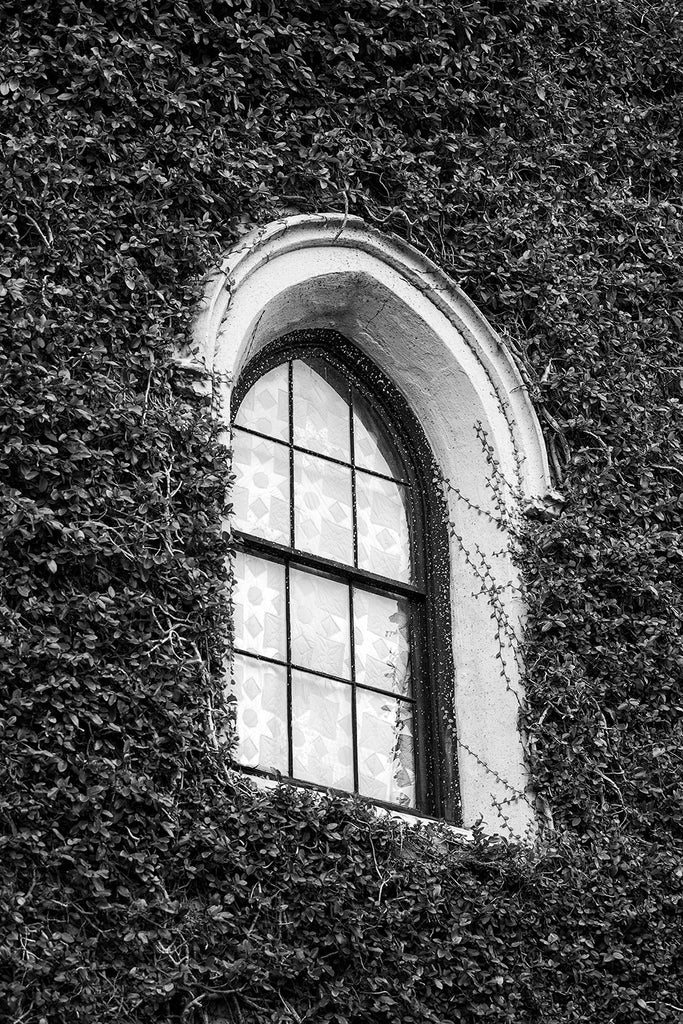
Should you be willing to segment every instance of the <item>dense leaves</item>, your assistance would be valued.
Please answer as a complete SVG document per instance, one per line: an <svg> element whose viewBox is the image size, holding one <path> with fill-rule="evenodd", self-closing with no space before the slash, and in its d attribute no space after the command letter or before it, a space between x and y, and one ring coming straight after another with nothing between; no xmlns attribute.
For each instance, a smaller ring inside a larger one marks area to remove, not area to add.
<svg viewBox="0 0 683 1024"><path fill-rule="evenodd" d="M229 1021L397 1022L674 1022L683 1011L680 971L682 629L681 329L683 325L680 115L683 41L678 4L621 0L489 2L244 0L28 2L2 6L0 78L0 304L0 474L2 485L0 685L0 1011L13 1024ZM519 357L545 424L552 464L566 501L561 515L531 521L524 556L530 614L527 650L531 766L536 794L551 809L556 828L531 851L479 840L470 848L375 817L361 805L278 790L258 792L232 777L211 742L221 730L220 682L230 637L223 535L229 469L204 405L170 357L189 334L201 278L250 221L264 223L291 209L349 211L408 238L438 261L487 313Z"/></svg>

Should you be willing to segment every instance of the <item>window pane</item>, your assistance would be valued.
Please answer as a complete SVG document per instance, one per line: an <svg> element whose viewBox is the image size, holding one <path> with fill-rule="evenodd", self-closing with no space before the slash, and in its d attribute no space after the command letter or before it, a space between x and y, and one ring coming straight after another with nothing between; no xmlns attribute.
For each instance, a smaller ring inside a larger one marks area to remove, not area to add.
<svg viewBox="0 0 683 1024"><path fill-rule="evenodd" d="M346 585L310 573L291 569L290 574L291 657L293 664L350 679L350 658L349 591Z"/></svg>
<svg viewBox="0 0 683 1024"><path fill-rule="evenodd" d="M287 701L286 668L236 654L233 665L234 685L232 689L237 701L237 732L238 740L236 759L243 765L269 771L288 772L287 716Z"/></svg>
<svg viewBox="0 0 683 1024"><path fill-rule="evenodd" d="M365 796L407 806L415 806L415 782L412 708L409 703L359 688L357 694L358 749L359 767L359 792Z"/></svg>
<svg viewBox="0 0 683 1024"><path fill-rule="evenodd" d="M410 604L406 600L384 596L354 588L354 633L356 672L356 682L386 690L390 690L404 696L409 696L411 691L410 653Z"/></svg>
<svg viewBox="0 0 683 1024"><path fill-rule="evenodd" d="M353 541L351 495L351 470L319 458L295 451L294 462L295 547L346 564L353 564Z"/></svg>
<svg viewBox="0 0 683 1024"><path fill-rule="evenodd" d="M407 496L405 486L357 471L356 492L358 524L358 564L360 568L400 581L410 582L411 576L410 540L407 513Z"/></svg>
<svg viewBox="0 0 683 1024"><path fill-rule="evenodd" d="M292 680L293 775L303 780L347 790L353 790L353 757L351 700L352 690L350 685L321 678L308 673L292 671Z"/></svg>
<svg viewBox="0 0 683 1024"><path fill-rule="evenodd" d="M394 449L394 445L388 437L384 426L361 395L354 389L353 395L354 413L354 460L357 467L398 478L402 478L404 474Z"/></svg>
<svg viewBox="0 0 683 1024"><path fill-rule="evenodd" d="M284 363L264 374L248 391L241 404L235 420L236 426L243 426L281 440L289 442L289 434L288 363Z"/></svg>
<svg viewBox="0 0 683 1024"><path fill-rule="evenodd" d="M290 543L289 496L289 450L279 443L266 440L235 430L233 441L233 471L236 477L232 493L234 519L233 524L235 528L286 545Z"/></svg>
<svg viewBox="0 0 683 1024"><path fill-rule="evenodd" d="M329 367L322 362L315 361L316 369L297 359L293 364L294 444L346 461L350 461L350 417L348 397L348 385Z"/></svg>
<svg viewBox="0 0 683 1024"><path fill-rule="evenodd" d="M267 657L286 659L285 604L285 573L283 564L238 552L235 557L235 587L233 593L235 616L235 646Z"/></svg>

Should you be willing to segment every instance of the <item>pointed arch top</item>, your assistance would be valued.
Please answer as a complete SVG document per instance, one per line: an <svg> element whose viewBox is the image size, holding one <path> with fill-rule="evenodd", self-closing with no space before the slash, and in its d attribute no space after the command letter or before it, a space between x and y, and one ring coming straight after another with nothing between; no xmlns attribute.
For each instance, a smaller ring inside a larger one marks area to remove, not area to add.
<svg viewBox="0 0 683 1024"><path fill-rule="evenodd" d="M465 375L476 394L469 403L463 388L459 405L472 405L470 420L483 420L497 447L504 470L526 500L542 500L553 493L544 438L526 386L510 350L472 301L435 263L407 242L367 226L360 218L335 214L290 216L248 232L223 258L219 268L209 277L193 337L193 358L205 371L235 379L246 360L275 337L302 327L329 327L346 334L386 369L403 391L403 384L391 367L392 361L427 378L432 374ZM380 345L386 358L370 350Z"/></svg>

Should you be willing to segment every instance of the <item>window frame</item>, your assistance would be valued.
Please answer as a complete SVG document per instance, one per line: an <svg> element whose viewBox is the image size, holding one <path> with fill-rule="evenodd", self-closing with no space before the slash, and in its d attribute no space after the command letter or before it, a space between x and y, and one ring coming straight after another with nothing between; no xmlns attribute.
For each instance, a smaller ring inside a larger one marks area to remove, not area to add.
<svg viewBox="0 0 683 1024"><path fill-rule="evenodd" d="M247 362L276 338L296 329L319 326L336 329L358 346L399 387L429 439L449 500L450 607L454 669L444 707L456 709L459 786L464 829L480 824L488 833L530 843L537 832L537 809L528 766L528 737L519 720L525 697L521 645L527 609L516 551L517 527L531 509L557 515L565 499L553 486L542 428L530 394L510 347L453 279L415 246L354 216L325 211L281 216L269 223L251 223L208 269L189 342L177 342L173 361L193 392L207 400L229 447L229 409L233 386ZM500 605L495 623L482 589L483 569ZM504 485L503 506L490 484L492 472ZM229 510L226 506L223 528L230 535Z"/></svg>
<svg viewBox="0 0 683 1024"><path fill-rule="evenodd" d="M377 365L344 336L334 330L310 329L291 332L267 345L247 363L232 390L230 414L231 430L244 397L257 380L274 367L301 358L320 358L356 389L388 431L408 485L408 521L415 582L405 583L237 530L232 530L235 549L301 568L384 595L390 593L409 598L414 612L412 647L413 722L416 786L415 808L361 796L374 804L421 817L431 817L459 825L461 817L456 747L453 684L454 672L451 634L448 505L440 484L440 474L425 434L405 399ZM287 775L281 781L324 791L329 787ZM272 772L240 765L245 773L273 779ZM291 731L291 702L288 707L288 744ZM238 427L257 437L264 435L248 428ZM294 492L290 492L290 515ZM291 451L293 441L285 442Z"/></svg>

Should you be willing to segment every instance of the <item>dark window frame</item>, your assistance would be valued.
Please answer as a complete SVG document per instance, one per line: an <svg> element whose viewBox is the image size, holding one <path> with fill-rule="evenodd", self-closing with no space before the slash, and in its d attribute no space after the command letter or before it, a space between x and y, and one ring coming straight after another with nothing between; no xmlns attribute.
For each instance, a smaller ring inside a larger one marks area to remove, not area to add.
<svg viewBox="0 0 683 1024"><path fill-rule="evenodd" d="M415 583L407 584L236 530L233 537L237 549L284 563L287 581L290 567L300 567L383 594L391 593L410 598L416 614L411 655L413 679L416 809L372 799L371 803L459 824L461 820L455 737L454 684L450 607L449 534L447 503L439 483L439 471L423 430L401 393L371 359L335 330L312 329L290 333L271 343L248 362L232 392L230 416L231 425L247 392L260 377L281 363L311 356L322 360L352 384L386 426L409 485L409 526ZM315 789L330 788L285 775L282 780ZM243 767L246 773L272 777L270 772ZM238 428L257 437L259 431ZM290 497L290 516L294 503Z"/></svg>

